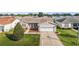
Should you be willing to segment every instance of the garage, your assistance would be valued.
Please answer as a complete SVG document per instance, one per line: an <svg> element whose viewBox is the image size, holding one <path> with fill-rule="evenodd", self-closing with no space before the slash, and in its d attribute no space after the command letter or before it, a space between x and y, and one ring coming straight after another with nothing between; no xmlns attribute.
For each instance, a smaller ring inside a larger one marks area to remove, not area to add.
<svg viewBox="0 0 79 59"><path fill-rule="evenodd" d="M39 26L39 31L47 31L56 32L56 26L54 25L42 24Z"/></svg>
<svg viewBox="0 0 79 59"><path fill-rule="evenodd" d="M52 28L39 28L39 31L53 31L54 33L54 29Z"/></svg>

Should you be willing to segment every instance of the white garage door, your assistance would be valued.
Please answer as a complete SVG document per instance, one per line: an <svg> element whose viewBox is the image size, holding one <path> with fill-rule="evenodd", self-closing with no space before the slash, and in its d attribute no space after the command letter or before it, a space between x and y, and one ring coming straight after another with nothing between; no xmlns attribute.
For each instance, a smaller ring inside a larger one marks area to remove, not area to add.
<svg viewBox="0 0 79 59"><path fill-rule="evenodd" d="M56 30L53 28L39 28L39 31L50 31L54 32Z"/></svg>

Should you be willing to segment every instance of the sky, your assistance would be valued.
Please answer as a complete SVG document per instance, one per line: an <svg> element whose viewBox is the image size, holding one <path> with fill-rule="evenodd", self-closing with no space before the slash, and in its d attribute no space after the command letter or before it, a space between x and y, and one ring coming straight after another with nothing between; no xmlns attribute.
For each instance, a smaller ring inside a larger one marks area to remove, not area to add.
<svg viewBox="0 0 79 59"><path fill-rule="evenodd" d="M0 12L79 12L79 7L78 9L79 4L79 0L0 0Z"/></svg>
<svg viewBox="0 0 79 59"><path fill-rule="evenodd" d="M24 14L35 13L35 14L40 12L0 12L0 14ZM42 13L52 14L56 14L59 13L57 14L69 13L73 15L77 13L79 13L79 12L44 12Z"/></svg>

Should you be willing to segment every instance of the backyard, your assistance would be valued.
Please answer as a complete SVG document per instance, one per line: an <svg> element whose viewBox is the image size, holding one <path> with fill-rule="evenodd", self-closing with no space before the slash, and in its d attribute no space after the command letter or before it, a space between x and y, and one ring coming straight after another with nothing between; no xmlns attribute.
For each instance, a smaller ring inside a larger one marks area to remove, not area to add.
<svg viewBox="0 0 79 59"><path fill-rule="evenodd" d="M25 34L23 38L24 39L22 39L18 41L14 41L9 39L4 33L0 33L0 46L39 46L40 40L40 35L38 34Z"/></svg>
<svg viewBox="0 0 79 59"><path fill-rule="evenodd" d="M79 39L77 37L77 32L76 32L71 29L65 29L57 28L57 32L59 33L58 36L59 38L65 46L74 46L79 45Z"/></svg>

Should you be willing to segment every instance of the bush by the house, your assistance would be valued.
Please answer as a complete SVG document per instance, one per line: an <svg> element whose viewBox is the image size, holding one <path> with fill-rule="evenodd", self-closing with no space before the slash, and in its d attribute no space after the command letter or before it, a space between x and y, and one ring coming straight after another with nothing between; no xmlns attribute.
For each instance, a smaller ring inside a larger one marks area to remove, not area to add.
<svg viewBox="0 0 79 59"><path fill-rule="evenodd" d="M20 24L21 23L17 23L17 24L14 29L13 34L15 36L14 40L19 40L23 38L24 34L24 30Z"/></svg>

